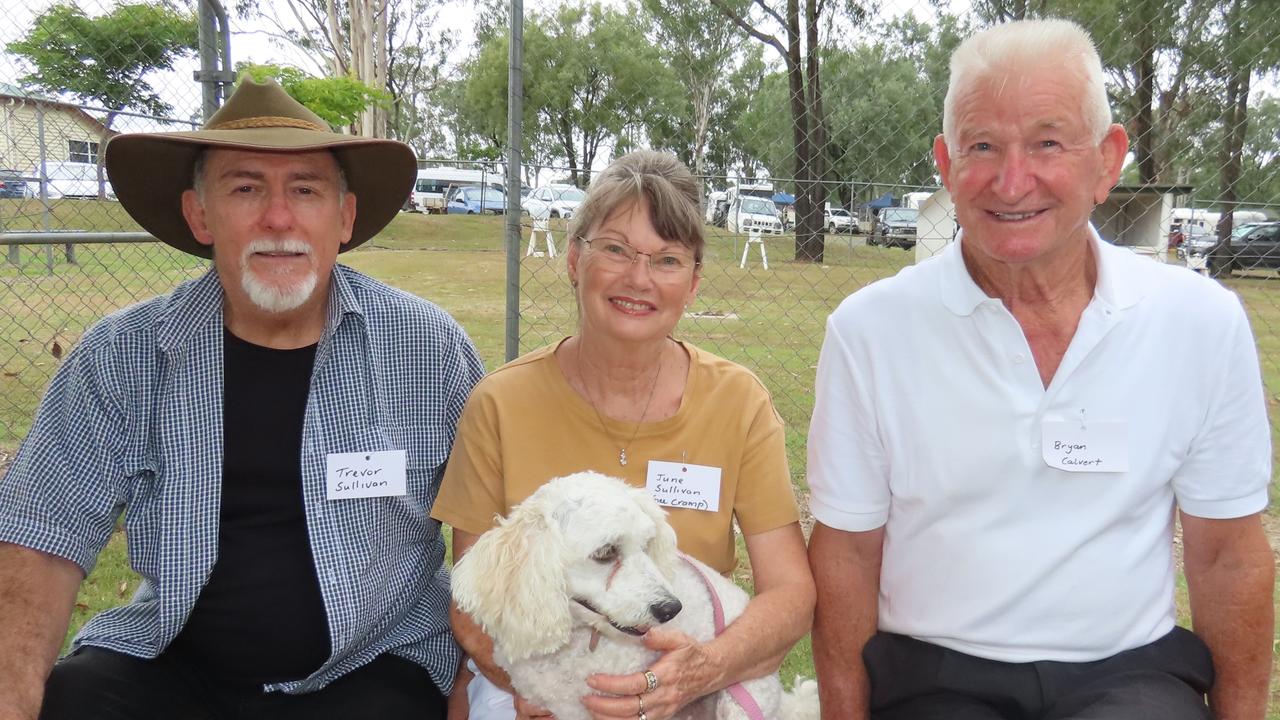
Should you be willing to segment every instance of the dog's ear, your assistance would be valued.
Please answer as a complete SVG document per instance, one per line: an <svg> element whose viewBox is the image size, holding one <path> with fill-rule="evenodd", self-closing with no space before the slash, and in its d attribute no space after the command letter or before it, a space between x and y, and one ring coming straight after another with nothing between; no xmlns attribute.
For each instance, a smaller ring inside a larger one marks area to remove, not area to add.
<svg viewBox="0 0 1280 720"><path fill-rule="evenodd" d="M525 501L496 527L483 534L453 569L452 595L459 608L470 615L495 641L495 645L511 660L520 660L539 653L552 651L568 641L572 625L564 573L565 553L561 532L549 522L541 507Z"/></svg>
<svg viewBox="0 0 1280 720"><path fill-rule="evenodd" d="M631 488L633 498L641 510L652 519L656 526L656 535L648 550L649 556L668 579L674 578L678 556L676 533L667 522L666 513L660 505L643 489Z"/></svg>

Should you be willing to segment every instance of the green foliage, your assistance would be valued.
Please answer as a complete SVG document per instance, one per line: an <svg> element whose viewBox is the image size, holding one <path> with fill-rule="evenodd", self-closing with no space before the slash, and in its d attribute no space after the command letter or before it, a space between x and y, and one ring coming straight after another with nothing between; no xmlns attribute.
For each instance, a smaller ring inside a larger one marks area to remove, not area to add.
<svg viewBox="0 0 1280 720"><path fill-rule="evenodd" d="M288 66L242 64L237 66L240 78L247 76L259 82L269 79L275 79L289 95L310 109L331 125L343 127L353 124L362 111L372 105L388 106L391 96L352 77L313 77L296 68Z"/></svg>
<svg viewBox="0 0 1280 720"><path fill-rule="evenodd" d="M175 60L193 52L197 45L197 25L192 15L178 12L166 6L138 3L119 5L106 14L91 18L81 9L69 4L56 4L38 15L23 39L7 44L6 49L29 63L35 70L19 79L22 84L55 93L67 93L87 104L99 104L112 111L134 110L160 116L172 115L172 109L144 79L151 71L171 69ZM109 128L114 112L106 123Z"/></svg>
<svg viewBox="0 0 1280 720"><path fill-rule="evenodd" d="M935 167L932 158L932 141L940 129L949 55L968 30L958 20L944 16L936 27L907 15L887 25L881 42L823 52L822 69L828 132L829 180L840 182L921 185L934 184ZM789 87L784 72L770 73L759 82L739 81L742 87L756 87L747 110L740 115L736 131L748 153L776 173L794 165L791 119L787 109ZM846 188L838 200L843 206L851 201Z"/></svg>
<svg viewBox="0 0 1280 720"><path fill-rule="evenodd" d="M1272 97L1258 97L1249 111L1248 124L1242 151L1241 175L1235 186L1235 195L1242 203L1274 203L1280 200L1280 165L1277 154L1280 137L1280 99ZM1213 105L1210 98L1189 115L1179 136L1171 140L1177 143L1177 165L1183 169L1180 181L1194 188L1193 196L1199 205L1211 204L1219 195L1219 171L1222 160L1223 130L1219 108ZM1124 181L1131 182L1137 179L1128 174Z"/></svg>
<svg viewBox="0 0 1280 720"><path fill-rule="evenodd" d="M727 81L746 45L745 36L722 11L712 5L681 0L643 0L642 7L651 24L654 43L668 72L657 76L650 92L655 100L654 111L642 119L652 148L672 151L698 175L712 170L717 174L726 174L727 167L707 168L706 160L712 138L732 122L727 112L737 97L747 95ZM742 0L728 3L739 13L744 11Z"/></svg>
<svg viewBox="0 0 1280 720"><path fill-rule="evenodd" d="M658 112L672 80L653 45L645 37L644 29L633 15L596 3L581 5L562 5L546 15L530 15L524 26L524 77L523 112L526 156L533 161L553 159L563 160L578 183L578 174L590 168L600 149L639 127L638 119ZM508 49L506 36L497 34L481 45L475 57L464 68L464 86L459 105L461 129L500 147L506 139Z"/></svg>

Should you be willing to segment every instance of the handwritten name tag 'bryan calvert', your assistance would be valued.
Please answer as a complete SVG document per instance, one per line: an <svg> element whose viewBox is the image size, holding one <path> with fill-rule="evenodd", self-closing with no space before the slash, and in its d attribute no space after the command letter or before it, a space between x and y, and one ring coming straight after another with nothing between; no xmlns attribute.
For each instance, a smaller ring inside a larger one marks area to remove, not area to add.
<svg viewBox="0 0 1280 720"><path fill-rule="evenodd" d="M1093 421L1069 420L1059 421L1045 420L1042 424L1042 452L1045 463L1051 467L1072 472L1128 472L1129 465L1126 421Z"/></svg>
<svg viewBox="0 0 1280 720"><path fill-rule="evenodd" d="M356 453L336 453L327 455L327 470L326 475L327 499L334 500L375 497L402 496L406 494L406 453L402 450Z"/></svg>
<svg viewBox="0 0 1280 720"><path fill-rule="evenodd" d="M720 490L721 468L683 463L650 460L648 465L646 488L653 499L661 505L676 508L686 508L714 512L718 511Z"/></svg>

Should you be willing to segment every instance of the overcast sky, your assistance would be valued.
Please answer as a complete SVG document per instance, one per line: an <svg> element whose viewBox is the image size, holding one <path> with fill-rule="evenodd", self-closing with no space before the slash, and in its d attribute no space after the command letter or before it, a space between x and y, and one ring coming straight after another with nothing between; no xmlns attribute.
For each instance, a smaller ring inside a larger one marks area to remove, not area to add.
<svg viewBox="0 0 1280 720"><path fill-rule="evenodd" d="M232 16L231 58L233 63L248 61L256 63L286 64L298 66L309 72L317 72L315 64L295 49L271 40L265 30L267 25L237 18ZM174 109L175 117L188 118L199 112L201 90L191 75L199 66L195 58L180 60L173 72L161 73L148 79ZM463 59L473 42L474 6L471 2L455 0L445 5L439 14L439 20L458 41L455 62ZM26 33L35 17L53 4L56 0L26 0L5 3L6 23L0 24L0 46L18 39ZM887 15L902 14L910 10L929 15L934 14L926 0L885 0L884 7ZM14 83L26 70L11 56L0 52L0 81ZM113 0L75 0L90 15L100 14L114 6ZM525 14L557 5L562 0L524 0ZM290 14L283 0L261 0L264 6L273 7L280 18L289 18ZM953 10L968 6L968 0L951 0ZM234 0L223 0L229 13L233 13ZM621 5L623 0L604 0ZM769 62L777 59L767 54Z"/></svg>

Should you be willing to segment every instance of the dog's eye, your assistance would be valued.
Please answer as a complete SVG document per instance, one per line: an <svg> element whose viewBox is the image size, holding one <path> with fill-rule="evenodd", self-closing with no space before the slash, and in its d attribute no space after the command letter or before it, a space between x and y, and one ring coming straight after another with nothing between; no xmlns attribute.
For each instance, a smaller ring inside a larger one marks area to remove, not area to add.
<svg viewBox="0 0 1280 720"><path fill-rule="evenodd" d="M617 546L612 544L608 544L599 548L591 555L591 559L601 563L609 563L617 560L619 553Z"/></svg>

